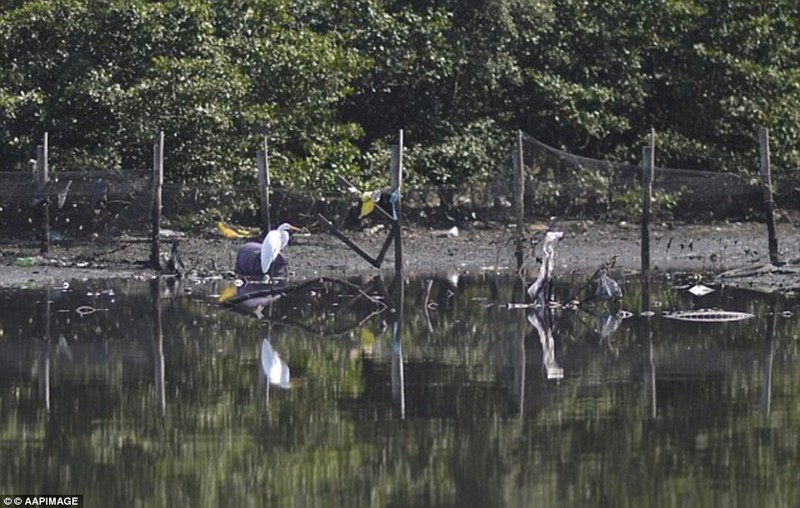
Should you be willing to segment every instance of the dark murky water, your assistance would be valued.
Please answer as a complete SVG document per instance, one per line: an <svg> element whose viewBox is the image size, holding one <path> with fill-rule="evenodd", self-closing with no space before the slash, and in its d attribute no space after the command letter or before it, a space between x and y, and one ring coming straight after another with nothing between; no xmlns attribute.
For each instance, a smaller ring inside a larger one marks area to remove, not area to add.
<svg viewBox="0 0 800 508"><path fill-rule="evenodd" d="M380 299L375 284L358 281L370 298L349 285L308 286L261 308L268 298L238 312L216 303L237 290L229 281L171 286L163 282L103 281L64 289L5 291L0 299L0 493L83 493L86 506L798 506L800 495L800 311L797 301L721 289L700 298L664 284L651 287L654 317L640 317L641 291L638 283L624 283L626 319L611 319L603 306L584 311L559 310L537 321L529 310L503 307L516 298L513 278L414 279ZM665 318L663 311L712 307L752 313L755 317L740 322L690 323ZM579 288L561 281L555 296L564 300ZM266 383L261 362L271 362L274 385ZM401 312L382 308L402 298Z"/></svg>

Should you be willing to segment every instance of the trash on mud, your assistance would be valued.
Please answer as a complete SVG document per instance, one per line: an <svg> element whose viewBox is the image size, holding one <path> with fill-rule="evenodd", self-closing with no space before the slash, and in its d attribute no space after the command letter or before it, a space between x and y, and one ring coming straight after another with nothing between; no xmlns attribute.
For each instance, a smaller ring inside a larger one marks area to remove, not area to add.
<svg viewBox="0 0 800 508"><path fill-rule="evenodd" d="M610 277L608 275L605 270L601 269L592 280L591 284L594 289L592 293L595 298L602 300L613 300L622 298L622 291L618 283Z"/></svg>
<svg viewBox="0 0 800 508"><path fill-rule="evenodd" d="M20 257L15 259L12 265L16 267L31 267L35 265L37 261L37 257Z"/></svg>

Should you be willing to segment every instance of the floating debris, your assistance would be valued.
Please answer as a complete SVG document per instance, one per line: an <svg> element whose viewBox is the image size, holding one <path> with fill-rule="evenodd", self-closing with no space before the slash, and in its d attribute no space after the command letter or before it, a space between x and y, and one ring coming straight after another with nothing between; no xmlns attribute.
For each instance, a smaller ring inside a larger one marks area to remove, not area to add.
<svg viewBox="0 0 800 508"><path fill-rule="evenodd" d="M700 284L693 286L687 291L696 296L701 296L706 295L714 291L714 289L708 287Z"/></svg>
<svg viewBox="0 0 800 508"><path fill-rule="evenodd" d="M507 303L504 307L508 309L523 309L534 308L536 304L528 303L519 303L509 302L511 303Z"/></svg>
<svg viewBox="0 0 800 508"><path fill-rule="evenodd" d="M681 311L676 311L669 313L663 313L664 317L671 319L683 321L702 322L723 322L738 321L748 319L754 317L754 315L746 312L730 311L715 309L699 309L701 310Z"/></svg>

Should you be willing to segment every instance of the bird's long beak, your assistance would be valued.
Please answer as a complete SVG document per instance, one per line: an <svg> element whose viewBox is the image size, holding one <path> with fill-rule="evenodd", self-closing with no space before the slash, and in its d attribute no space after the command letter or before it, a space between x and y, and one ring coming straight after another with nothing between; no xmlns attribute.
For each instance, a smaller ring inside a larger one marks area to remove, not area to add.
<svg viewBox="0 0 800 508"><path fill-rule="evenodd" d="M294 225L289 225L289 227L288 229L292 231L303 231L303 229L298 227L292 226Z"/></svg>

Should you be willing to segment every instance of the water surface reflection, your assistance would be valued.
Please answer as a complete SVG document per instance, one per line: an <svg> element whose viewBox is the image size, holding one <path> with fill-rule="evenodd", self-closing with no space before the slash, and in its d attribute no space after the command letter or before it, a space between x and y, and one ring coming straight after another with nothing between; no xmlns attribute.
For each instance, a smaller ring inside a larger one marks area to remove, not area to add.
<svg viewBox="0 0 800 508"><path fill-rule="evenodd" d="M7 290L0 294L0 493L83 493L86 506L167 506L378 506L739 505L790 506L800 498L800 381L797 348L800 326L796 301L721 288L699 297L664 284L653 284L644 300L638 282L624 283L623 314L606 307L540 312L512 305L521 301L524 287L510 276L442 276L395 282L378 278L315 285L267 299L251 307L223 308L218 301L240 292L230 281L188 282L97 281L44 290ZM727 323L693 323L664 319L663 311L713 307L752 313L753 319ZM555 297L566 301L584 281L559 281ZM652 304L653 317L641 316L647 301Z"/></svg>

